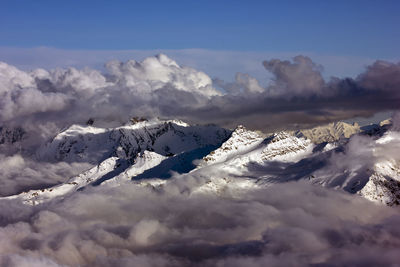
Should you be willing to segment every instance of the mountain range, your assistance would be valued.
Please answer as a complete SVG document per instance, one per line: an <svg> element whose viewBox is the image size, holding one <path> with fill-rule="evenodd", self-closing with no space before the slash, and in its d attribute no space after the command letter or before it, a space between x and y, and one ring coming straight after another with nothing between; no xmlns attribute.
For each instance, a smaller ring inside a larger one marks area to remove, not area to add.
<svg viewBox="0 0 400 267"><path fill-rule="evenodd" d="M29 188L15 194L3 196L2 199L19 199L28 204L33 205L56 199L61 199L72 193L95 186L115 187L122 186L127 182L157 188L165 186L171 179L179 179L183 176L200 177L208 177L205 182L197 184L194 193L218 194L227 190L233 194L250 188L271 186L301 180L314 184L359 195L369 200L391 206L400 204L400 164L396 156L396 149L400 142L400 133L391 129L391 121L387 120L378 125L362 126L339 122L304 130L279 132L267 134L257 131L252 131L240 126L230 130L213 125L191 125L178 120L145 119L134 118L129 122L119 127L107 128L97 126L93 118L83 125L72 125L59 133L28 156L39 162L58 163L85 163L88 168L54 185L31 189ZM13 128L1 127L0 146L20 148L24 140L30 134L19 127Z"/></svg>

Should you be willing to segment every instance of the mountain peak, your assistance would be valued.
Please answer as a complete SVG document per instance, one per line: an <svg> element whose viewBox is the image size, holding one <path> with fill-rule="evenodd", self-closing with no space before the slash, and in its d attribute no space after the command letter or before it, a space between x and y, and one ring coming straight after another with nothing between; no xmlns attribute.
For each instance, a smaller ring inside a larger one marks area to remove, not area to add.
<svg viewBox="0 0 400 267"><path fill-rule="evenodd" d="M214 163L226 160L228 158L235 155L235 153L243 153L243 152L253 148L261 143L265 139L260 133L253 131L248 130L242 125L238 125L232 133L229 139L222 144L219 148L211 152L210 154L203 158L204 162L210 163Z"/></svg>

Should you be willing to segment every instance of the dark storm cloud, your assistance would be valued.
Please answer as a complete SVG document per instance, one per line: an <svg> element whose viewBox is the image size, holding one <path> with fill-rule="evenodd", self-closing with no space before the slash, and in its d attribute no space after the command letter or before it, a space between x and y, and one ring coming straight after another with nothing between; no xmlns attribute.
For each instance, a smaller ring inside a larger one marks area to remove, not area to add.
<svg viewBox="0 0 400 267"><path fill-rule="evenodd" d="M293 58L293 63L289 61L282 61L278 59L274 59L263 62L265 69L271 72L275 78L273 82L276 83L269 88L271 94L283 95L290 97L297 95L303 96L323 94L324 85L324 81L321 74L322 67L315 64L310 58L303 56L297 56Z"/></svg>
<svg viewBox="0 0 400 267"><path fill-rule="evenodd" d="M354 79L349 78L341 79L333 77L327 82L323 80L321 73L322 67L315 64L307 57L297 55L292 62L275 59L263 62L265 68L273 74L274 78L269 86L260 91L257 83L243 83L238 77L236 83L225 84L221 81L216 81L219 86L231 93L215 97L212 106L224 115L215 117L216 123L220 118L223 123L230 122L230 125L242 123L254 128L274 130L296 126L303 127L360 116L368 117L379 111L398 109L400 105L400 64L378 61L368 67L366 71Z"/></svg>

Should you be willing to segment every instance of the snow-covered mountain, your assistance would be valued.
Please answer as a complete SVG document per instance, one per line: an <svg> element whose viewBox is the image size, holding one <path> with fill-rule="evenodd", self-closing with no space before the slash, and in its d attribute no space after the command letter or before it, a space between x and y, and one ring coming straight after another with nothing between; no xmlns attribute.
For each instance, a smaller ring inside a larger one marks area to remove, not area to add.
<svg viewBox="0 0 400 267"><path fill-rule="evenodd" d="M156 187L163 186L170 179L179 179L179 175L195 177L207 177L206 182L199 182L193 193L217 193L228 190L234 192L256 187L301 180L331 188L343 190L353 194L358 194L370 200L390 205L400 204L400 164L395 150L400 144L400 133L391 130L386 122L372 132L370 128L364 131L356 124L351 125L342 122L295 132L280 132L268 135L239 126L232 131L211 125L205 126L191 126L181 121L173 120L167 121L155 120L135 120L125 125L114 128L103 128L90 125L73 125L61 132L37 151L37 160L49 162L88 163L93 167L73 177L66 177L66 181L54 187L28 191L8 198L21 198L27 203L34 204L70 194L77 191L84 191L87 186L120 186L127 182ZM8 131L5 136L10 136Z"/></svg>
<svg viewBox="0 0 400 267"><path fill-rule="evenodd" d="M122 126L114 128L102 128L89 125L73 125L58 134L50 141L42 146L36 153L37 160L48 162L89 163L93 167L78 175L70 178L64 183L51 188L46 188L39 190L33 190L20 194L25 199L35 203L69 193L81 190L87 185L96 186L104 182L111 184L127 180L139 175L152 177L169 178L172 170L179 173L188 172L196 167L192 162L203 157L221 145L230 135L231 131L213 125L201 126L191 126L181 121L175 120L164 121L156 119L152 120L133 121ZM145 170L152 170L147 174Z"/></svg>
<svg viewBox="0 0 400 267"><path fill-rule="evenodd" d="M217 146L229 136L230 131L214 126L190 126L183 122L176 120L167 121L153 120L149 121L145 120L138 122L131 123L115 128L100 128L89 125L73 125L68 128L57 135L48 143L39 149L37 156L40 160L56 161L79 162L89 162L93 164L97 164L112 156L133 162L139 154L144 151L152 151L164 156L171 156L205 146Z"/></svg>

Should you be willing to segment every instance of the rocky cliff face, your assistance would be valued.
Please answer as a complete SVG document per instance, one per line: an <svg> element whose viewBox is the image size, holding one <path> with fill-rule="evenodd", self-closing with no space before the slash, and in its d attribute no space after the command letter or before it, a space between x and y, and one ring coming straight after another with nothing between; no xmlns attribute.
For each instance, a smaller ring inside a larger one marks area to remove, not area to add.
<svg viewBox="0 0 400 267"><path fill-rule="evenodd" d="M315 128L302 130L296 132L296 136L300 137L304 137L308 139L317 144L325 142L333 142L337 141L341 138L348 138L355 134L361 132L360 126L356 123L350 124L343 122L338 122L336 123L331 123L327 125L321 126Z"/></svg>

